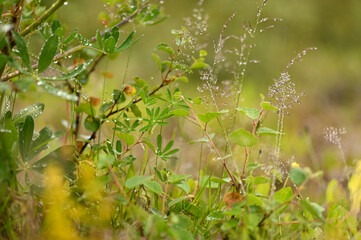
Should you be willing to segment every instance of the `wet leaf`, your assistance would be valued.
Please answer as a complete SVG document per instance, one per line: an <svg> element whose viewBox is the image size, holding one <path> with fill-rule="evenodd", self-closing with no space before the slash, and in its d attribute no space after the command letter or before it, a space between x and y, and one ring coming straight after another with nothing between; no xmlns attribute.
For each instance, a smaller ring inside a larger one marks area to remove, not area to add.
<svg viewBox="0 0 361 240"><path fill-rule="evenodd" d="M45 43L40 54L38 65L38 72L40 73L46 70L51 63L53 59L56 54L59 42L58 36L56 35L54 35L50 37Z"/></svg>
<svg viewBox="0 0 361 240"><path fill-rule="evenodd" d="M28 51L25 40L16 32L14 31L12 31L12 34L16 45L19 52L19 55L21 59L25 65L28 69L30 71L32 71L30 59Z"/></svg>
<svg viewBox="0 0 361 240"><path fill-rule="evenodd" d="M42 113L44 110L45 105L41 103L37 103L29 106L24 109L20 110L19 113L18 113L13 116L13 120L14 124L19 124L24 122L27 116L32 116L30 117L35 118L42 114Z"/></svg>

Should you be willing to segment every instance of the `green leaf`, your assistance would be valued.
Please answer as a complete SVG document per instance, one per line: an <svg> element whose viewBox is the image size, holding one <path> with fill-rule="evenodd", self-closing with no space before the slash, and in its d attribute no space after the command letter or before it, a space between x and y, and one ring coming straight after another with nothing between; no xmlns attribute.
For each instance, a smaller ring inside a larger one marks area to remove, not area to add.
<svg viewBox="0 0 361 240"><path fill-rule="evenodd" d="M243 107L241 108L236 108L236 110L237 110L250 118L254 120L256 120L259 116L260 112L261 111L255 108L249 108Z"/></svg>
<svg viewBox="0 0 361 240"><path fill-rule="evenodd" d="M143 36L141 36L137 39L135 41L131 42L133 39L135 34L134 30L133 32L131 32L128 36L123 42L115 51L115 52L119 52L127 50L129 48L138 42Z"/></svg>
<svg viewBox="0 0 361 240"><path fill-rule="evenodd" d="M4 55L0 55L0 69L4 67L5 66L9 59L8 57Z"/></svg>
<svg viewBox="0 0 361 240"><path fill-rule="evenodd" d="M167 44L165 43L162 43L158 44L155 48L155 50L159 50L167 52L170 54L174 54L174 50Z"/></svg>
<svg viewBox="0 0 361 240"><path fill-rule="evenodd" d="M126 101L126 98L124 92L120 90L114 89L113 92L113 98L114 102L118 103L118 104L122 103Z"/></svg>
<svg viewBox="0 0 361 240"><path fill-rule="evenodd" d="M246 147L251 147L257 144L258 140L258 138L253 135L249 132L241 128L232 132L230 135L231 140L235 143L241 146Z"/></svg>
<svg viewBox="0 0 361 240"><path fill-rule="evenodd" d="M32 139L34 128L34 121L32 117L31 116L27 116L26 118L23 126L19 133L19 151L21 156L25 163L26 160L27 162L27 157L29 152L32 141Z"/></svg>
<svg viewBox="0 0 361 240"><path fill-rule="evenodd" d="M206 135L205 137L204 137L200 139L195 140L188 142L188 144L203 143L208 143L209 141L209 139ZM215 133L211 133L210 135L209 133L210 138L213 139L215 135Z"/></svg>
<svg viewBox="0 0 361 240"><path fill-rule="evenodd" d="M153 53L152 56L153 59L157 65L160 71L161 69L162 71L162 63L160 57L156 54Z"/></svg>
<svg viewBox="0 0 361 240"><path fill-rule="evenodd" d="M246 167L246 169L251 171L257 168L262 166L264 164L252 163L248 163Z"/></svg>
<svg viewBox="0 0 361 240"><path fill-rule="evenodd" d="M193 175L183 175L173 174L171 175L170 175L168 179L169 183L170 183L174 184L187 179L188 178L192 176Z"/></svg>
<svg viewBox="0 0 361 240"><path fill-rule="evenodd" d="M216 177L212 177L211 176L210 181L217 183L223 183L221 184L226 183L228 183L232 180L229 178L223 178L223 179Z"/></svg>
<svg viewBox="0 0 361 240"><path fill-rule="evenodd" d="M27 91L34 82L34 80L30 78L21 78L15 81L14 82L14 83L18 89L19 89L24 92Z"/></svg>
<svg viewBox="0 0 361 240"><path fill-rule="evenodd" d="M75 112L80 113L87 113L85 114L89 115L93 116L95 114L95 110L91 104L89 103L81 103L76 107L74 108Z"/></svg>
<svg viewBox="0 0 361 240"><path fill-rule="evenodd" d="M133 145L135 143L135 139L132 135L121 132L117 132L116 134L119 138L124 140L127 145Z"/></svg>
<svg viewBox="0 0 361 240"><path fill-rule="evenodd" d="M322 213L325 209L316 203L312 202L310 202L307 200L301 199L300 202L301 207L305 210L309 212L314 218L321 220L325 219L324 218L322 215Z"/></svg>
<svg viewBox="0 0 361 240"><path fill-rule="evenodd" d="M136 104L132 104L130 107L131 110L136 117L141 117L142 113L141 112Z"/></svg>
<svg viewBox="0 0 361 240"><path fill-rule="evenodd" d="M120 36L119 32L119 28L115 26L115 28L114 26L111 30L111 34L114 38L116 43L117 43L119 39L119 34Z"/></svg>
<svg viewBox="0 0 361 240"><path fill-rule="evenodd" d="M87 61L68 73L58 77L50 77L52 78L46 77L42 77L41 80L52 81L61 81L70 79L75 77L84 71L90 64L93 60L89 60Z"/></svg>
<svg viewBox="0 0 361 240"><path fill-rule="evenodd" d="M292 198L293 193L291 187L288 187L284 188L276 192L274 196L274 199L278 202L282 204L283 203L291 200Z"/></svg>
<svg viewBox="0 0 361 240"><path fill-rule="evenodd" d="M1 82L0 83L0 91L3 95L3 92L9 92L13 89L12 88L9 83Z"/></svg>
<svg viewBox="0 0 361 240"><path fill-rule="evenodd" d="M71 94L66 92L61 89L54 87L50 84L46 82L39 81L41 87L48 93L55 96L71 101L76 101L78 100L78 96L74 95L76 94Z"/></svg>
<svg viewBox="0 0 361 240"><path fill-rule="evenodd" d="M257 185L255 191L256 195L264 196L268 196L270 192L271 186L271 184L269 183L262 183Z"/></svg>
<svg viewBox="0 0 361 240"><path fill-rule="evenodd" d="M279 109L276 107L272 106L270 102L268 102L264 101L260 103L260 106L263 108L261 109L267 110L271 110L276 111Z"/></svg>
<svg viewBox="0 0 361 240"><path fill-rule="evenodd" d="M185 71L188 73L193 73L193 72L189 66L185 64L177 64L173 66L175 67L173 68Z"/></svg>
<svg viewBox="0 0 361 240"><path fill-rule="evenodd" d="M25 65L28 69L30 71L32 71L30 59L28 51L25 40L20 36L20 34L14 31L12 31L12 34L16 45L19 52L19 55Z"/></svg>
<svg viewBox="0 0 361 240"><path fill-rule="evenodd" d="M263 128L259 128L257 131L257 135L261 136L264 135L275 135L279 134L279 132L275 130L265 127L261 127Z"/></svg>
<svg viewBox="0 0 361 240"><path fill-rule="evenodd" d="M113 53L115 49L116 42L113 36L109 37L109 38L105 40L104 47L104 51L108 53Z"/></svg>
<svg viewBox="0 0 361 240"><path fill-rule="evenodd" d="M227 110L223 110L219 112L209 112L202 114L198 114L198 117L202 122L207 123L211 120L221 115L222 114L226 113L229 111Z"/></svg>
<svg viewBox="0 0 361 240"><path fill-rule="evenodd" d="M111 100L110 102L106 102L101 105L100 107L100 111L103 113L104 113L108 110L110 109L113 104L113 103Z"/></svg>
<svg viewBox="0 0 361 240"><path fill-rule="evenodd" d="M207 216L206 220L208 221L212 221L216 220L214 221L222 220L224 218L224 214L223 211L214 211L216 212L212 212Z"/></svg>
<svg viewBox="0 0 361 240"><path fill-rule="evenodd" d="M178 77L177 76L176 81L179 81L187 83L189 81L187 77L185 76L180 76L182 77Z"/></svg>
<svg viewBox="0 0 361 240"><path fill-rule="evenodd" d="M99 129L100 125L100 121L99 118L92 117L90 114L89 117L88 115L84 122L84 126L88 131L95 132Z"/></svg>
<svg viewBox="0 0 361 240"><path fill-rule="evenodd" d="M20 110L19 113L18 113L13 116L13 120L14 124L19 124L24 122L27 116L32 116L30 117L35 118L39 116L44 110L45 105L41 103L37 103L29 106L24 109Z"/></svg>
<svg viewBox="0 0 361 240"><path fill-rule="evenodd" d="M48 148L48 142L49 142L53 139L52 136L52 132L48 127L44 127L39 133L39 136L33 141L32 141L29 153L27 158L28 158L29 162L32 159L42 151Z"/></svg>
<svg viewBox="0 0 361 240"><path fill-rule="evenodd" d="M161 194L162 192L162 188L160 184L158 182L154 181L148 181L150 180L144 182L144 186L153 192L157 194Z"/></svg>
<svg viewBox="0 0 361 240"><path fill-rule="evenodd" d="M202 50L199 51L199 56L202 57L207 56L208 53L206 52L208 51Z"/></svg>
<svg viewBox="0 0 361 240"><path fill-rule="evenodd" d="M179 198L178 198L168 203L168 207L170 207L174 205L187 199L191 198L191 196L184 196Z"/></svg>
<svg viewBox="0 0 361 240"><path fill-rule="evenodd" d="M17 179L15 175L16 174L14 170L18 168L16 159L18 155L17 147L13 148L18 141L18 133L17 129L13 123L11 119L11 112L8 112L5 116L2 123L2 128L0 132L0 160L1 158L0 165L0 182L1 186L0 197L6 197L2 194L7 191L5 190L3 185L4 181L10 181L16 184ZM1 202L4 202L4 198L2 198Z"/></svg>
<svg viewBox="0 0 361 240"><path fill-rule="evenodd" d="M295 167L297 168L292 168L290 172L290 177L293 183L297 185L298 186L302 184L306 179L307 177L303 170L301 168Z"/></svg>
<svg viewBox="0 0 361 240"><path fill-rule="evenodd" d="M72 167L74 163L72 160L72 158L76 150L76 147L72 145L66 145L61 147L60 147L55 150L31 165L31 169L35 170L39 172L43 172L44 170L49 164L56 163L68 170Z"/></svg>
<svg viewBox="0 0 361 240"><path fill-rule="evenodd" d="M41 51L38 63L38 73L40 73L46 70L51 63L53 59L56 54L59 42L58 36L57 35L53 35L46 41Z"/></svg>
<svg viewBox="0 0 361 240"><path fill-rule="evenodd" d="M142 142L144 143L149 147L150 147L153 152L156 153L156 149L154 145L151 141L151 140L147 138L143 138Z"/></svg>
<svg viewBox="0 0 361 240"><path fill-rule="evenodd" d="M148 82L138 77L134 77L133 79L135 82L137 87L144 89L148 89Z"/></svg>
<svg viewBox="0 0 361 240"><path fill-rule="evenodd" d="M98 45L100 49L103 49L103 39L99 30L99 28L96 33L96 37Z"/></svg>
<svg viewBox="0 0 361 240"><path fill-rule="evenodd" d="M189 182L183 181L176 183L176 186L181 189L187 194L189 194L190 191L190 187L188 183Z"/></svg>
<svg viewBox="0 0 361 240"><path fill-rule="evenodd" d="M176 109L178 110L173 110L168 113L167 118L170 117L188 116L189 115L189 111L182 109Z"/></svg>
<svg viewBox="0 0 361 240"><path fill-rule="evenodd" d="M145 183L143 182L149 181L151 177L149 176L134 176L126 180L125 185L126 188L131 189L141 185Z"/></svg>
<svg viewBox="0 0 361 240"><path fill-rule="evenodd" d="M205 59L203 58L199 58L198 60L197 58L191 66L192 69L197 69L209 67L209 65L205 63L204 62Z"/></svg>

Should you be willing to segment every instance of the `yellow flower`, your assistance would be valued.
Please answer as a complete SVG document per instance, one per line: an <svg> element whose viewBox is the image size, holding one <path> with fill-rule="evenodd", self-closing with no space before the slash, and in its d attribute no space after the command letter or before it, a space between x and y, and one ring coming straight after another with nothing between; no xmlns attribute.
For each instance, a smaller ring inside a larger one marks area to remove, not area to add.
<svg viewBox="0 0 361 240"><path fill-rule="evenodd" d="M296 162L292 162L291 167L296 168L296 167L300 167L300 165Z"/></svg>

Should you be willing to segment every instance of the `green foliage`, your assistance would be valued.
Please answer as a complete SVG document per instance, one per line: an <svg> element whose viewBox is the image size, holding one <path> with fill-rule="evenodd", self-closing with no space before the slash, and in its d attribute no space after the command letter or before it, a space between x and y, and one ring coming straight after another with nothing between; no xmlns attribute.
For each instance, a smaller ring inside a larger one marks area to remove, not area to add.
<svg viewBox="0 0 361 240"><path fill-rule="evenodd" d="M150 78L136 76L129 78L125 74L108 96L103 85L102 95L97 97L88 95L89 83L101 77L104 83L114 76L106 70L99 76L99 64L103 59L114 60L118 57L126 58L123 52L136 46L143 36L129 30L125 25L146 26L154 25L166 19L162 6L157 1L131 0L122 1L118 0L105 1L107 12L99 13L99 20L106 28L97 30L93 38L84 37L77 29L69 33L66 26L54 14L66 1L58 0L48 9L38 1L6 1L1 3L3 29L0 37L0 65L2 81L0 88L0 239L95 239L109 237L116 239L320 239L327 237L339 239L359 239L361 235L357 215L360 211L361 193L360 187L361 165L360 161L348 182L348 193L337 180L330 181L324 199L310 199L304 192L312 181L318 181L321 172L312 173L308 167L300 167L298 163L287 164L281 161L281 150L285 109L298 100L288 72L283 72L272 89L274 98L266 102L263 94L257 108L243 106L242 87L251 49L258 25L269 20L261 17L267 0L259 4L256 25L245 25L242 37L224 35L232 16L224 26L218 42L214 42L214 53L210 54L197 43L198 32L192 35L193 27L171 30L174 41L158 43L153 49L154 73ZM45 110L44 103L35 103L14 113L17 95L27 98L29 92L43 94L42 90L66 102L68 118L64 123L66 130L54 133L49 127L37 128L46 118L38 118ZM218 104L222 96L215 93L219 88L216 83L217 75L228 63L223 65L222 49L230 38L242 41L242 52L235 51L240 60L227 71L233 73L234 83L229 89L232 95L226 99L227 104ZM188 98L172 83L178 81L187 82L200 76L209 81L204 85L211 100L207 102L207 96ZM40 52L33 52L32 41L34 36L45 41ZM265 145L272 149L264 160L261 155ZM179 141L179 136L186 138L191 145L184 146ZM189 175L182 167L189 163L192 168ZM277 124L267 120L266 116L277 117ZM195 165L198 154L192 146L200 150L199 164ZM185 155L188 162L179 162L180 155ZM286 70L298 60L299 56L288 64Z"/></svg>

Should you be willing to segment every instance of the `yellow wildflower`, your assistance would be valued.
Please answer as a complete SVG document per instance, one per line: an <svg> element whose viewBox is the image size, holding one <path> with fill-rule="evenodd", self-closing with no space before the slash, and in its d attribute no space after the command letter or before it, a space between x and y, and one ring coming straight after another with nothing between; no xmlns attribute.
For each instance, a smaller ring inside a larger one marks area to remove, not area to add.
<svg viewBox="0 0 361 240"><path fill-rule="evenodd" d="M292 162L291 167L296 168L296 167L300 167L300 164L296 162Z"/></svg>

